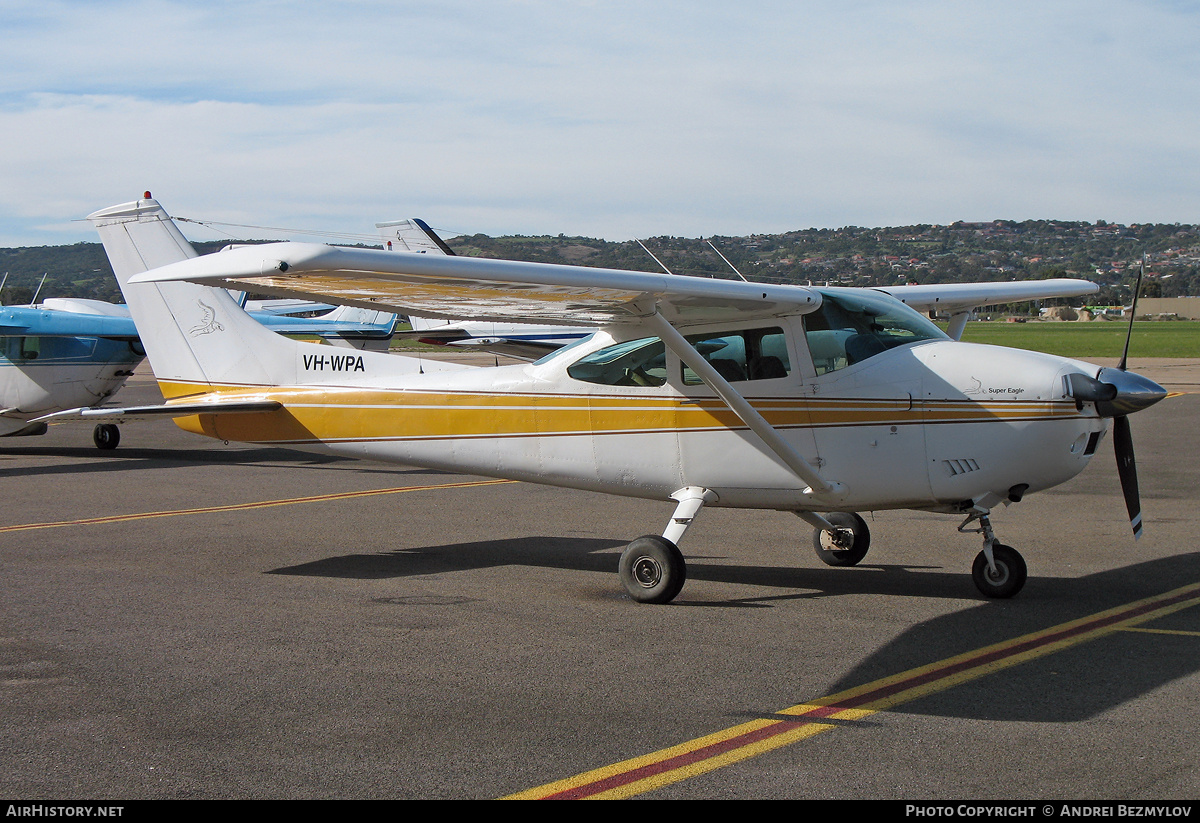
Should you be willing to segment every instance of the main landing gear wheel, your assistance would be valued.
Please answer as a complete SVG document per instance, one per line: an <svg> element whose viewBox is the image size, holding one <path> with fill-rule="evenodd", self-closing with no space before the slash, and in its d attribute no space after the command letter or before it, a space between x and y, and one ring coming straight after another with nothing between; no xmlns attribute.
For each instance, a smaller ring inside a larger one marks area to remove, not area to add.
<svg viewBox="0 0 1200 823"><path fill-rule="evenodd" d="M1027 579L1027 566L1021 555L1011 547L998 543L992 545L992 552L995 563L995 572L990 569L984 552L980 552L973 563L972 576L976 586L983 595L993 598L1011 598L1021 590Z"/></svg>
<svg viewBox="0 0 1200 823"><path fill-rule="evenodd" d="M856 513L834 512L826 515L826 519L839 530L834 534L818 528L815 530L813 540L817 556L826 564L832 566L852 566L858 564L867 554L870 543L870 535L868 527L864 519Z"/></svg>
<svg viewBox="0 0 1200 823"><path fill-rule="evenodd" d="M636 539L628 545L621 555L619 566L620 578L631 598L638 602L657 604L668 603L680 592L686 579L686 564L682 554L674 543L660 536L650 535Z"/></svg>
<svg viewBox="0 0 1200 823"><path fill-rule="evenodd" d="M97 448L104 450L109 450L114 449L118 446L120 439L120 431L118 426L114 424L99 424L95 426L93 433L93 439Z"/></svg>

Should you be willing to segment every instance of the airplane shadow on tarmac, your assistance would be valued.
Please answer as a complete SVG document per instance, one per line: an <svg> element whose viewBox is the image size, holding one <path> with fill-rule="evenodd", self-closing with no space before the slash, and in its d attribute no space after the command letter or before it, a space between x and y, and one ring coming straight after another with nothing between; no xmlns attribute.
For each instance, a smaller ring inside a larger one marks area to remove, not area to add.
<svg viewBox="0 0 1200 823"><path fill-rule="evenodd" d="M1138 699L1177 680L1200 672L1200 608L1191 606L1125 630L1119 630L1042 656L941 692L888 709L892 712L1001 721L1061 723L1079 722ZM878 650L830 687L830 694L989 646L1086 618L1200 582L1200 553L1190 553L1138 563L1080 578L1030 578L1024 590L1011 600L981 601L978 607L915 624Z"/></svg>
<svg viewBox="0 0 1200 823"><path fill-rule="evenodd" d="M911 626L829 687L830 694L1078 619L1200 581L1200 552L1153 560L1080 578L1031 578L1022 592L1012 600L985 600L975 589L968 573L865 564L854 568L789 568L707 564L689 557L688 578L788 591L712 601L688 600L688 587L670 606L641 606L630 603L630 608L697 608L759 609L783 607L787 602L812 601L798 617L811 621L819 609L837 609L836 597L874 595L884 598L928 598L976 600L978 604ZM1147 625L1181 632L1170 634L1120 631L888 709L897 712L988 720L1065 723L1091 718L1200 670L1200 609L1190 607ZM511 565L614 573L613 593L621 591L615 574L621 543L612 540L529 537L341 556L269 571L275 574L374 579L423 575Z"/></svg>
<svg viewBox="0 0 1200 823"><path fill-rule="evenodd" d="M360 473L419 475L444 475L445 472L395 465L372 463L360 459L294 449L262 447L254 448L232 448L228 450L196 449L125 448L107 452L91 448L57 448L25 447L0 449L0 457L29 457L46 456L86 460L79 463L7 467L0 461L0 477L9 478L53 475L57 474L74 475L97 474L192 466L196 464L241 466L276 465L298 468L338 469Z"/></svg>

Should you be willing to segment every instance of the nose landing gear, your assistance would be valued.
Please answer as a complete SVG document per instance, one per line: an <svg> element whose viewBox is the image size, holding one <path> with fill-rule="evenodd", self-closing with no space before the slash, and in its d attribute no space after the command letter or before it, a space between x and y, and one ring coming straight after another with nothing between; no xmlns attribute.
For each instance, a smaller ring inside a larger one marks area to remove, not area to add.
<svg viewBox="0 0 1200 823"><path fill-rule="evenodd" d="M970 514L958 528L960 532L982 533L984 537L983 549L975 559L972 568L972 578L979 592L990 598L1012 598L1023 588L1027 578L1027 568L1023 557L1014 548L997 542L987 512ZM973 529L965 528L976 519L981 527Z"/></svg>

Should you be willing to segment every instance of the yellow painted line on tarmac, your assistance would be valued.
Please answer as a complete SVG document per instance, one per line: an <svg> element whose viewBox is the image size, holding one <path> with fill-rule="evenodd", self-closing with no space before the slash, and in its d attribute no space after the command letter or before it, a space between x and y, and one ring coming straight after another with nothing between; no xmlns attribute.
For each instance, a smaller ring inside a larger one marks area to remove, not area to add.
<svg viewBox="0 0 1200 823"><path fill-rule="evenodd" d="M95 525L164 517L183 516L254 509L319 502L398 493L473 487L518 482L509 480L483 480L452 483L411 486L337 493L296 498L186 509L139 513L41 523L22 524L0 527L0 533L13 532L73 526Z"/></svg>
<svg viewBox="0 0 1200 823"><path fill-rule="evenodd" d="M1200 637L1200 631L1176 630L1131 627L1123 629L1123 631L1153 634L1187 636Z"/></svg>
<svg viewBox="0 0 1200 823"><path fill-rule="evenodd" d="M511 795L504 799L620 799L636 796L803 740L837 727L837 722L855 721L898 705L1060 651L1122 631L1200 603L1200 582L924 666L778 711L776 717L752 721L646 755L617 763Z"/></svg>

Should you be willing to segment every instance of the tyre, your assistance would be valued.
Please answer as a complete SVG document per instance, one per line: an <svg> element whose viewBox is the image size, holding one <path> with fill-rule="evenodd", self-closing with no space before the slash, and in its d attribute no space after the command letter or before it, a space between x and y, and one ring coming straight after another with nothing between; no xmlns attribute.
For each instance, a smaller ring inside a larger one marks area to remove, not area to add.
<svg viewBox="0 0 1200 823"><path fill-rule="evenodd" d="M825 515L826 519L836 527L849 530L851 534L834 535L822 529L816 529L813 538L814 548L818 557L826 564L832 566L855 566L867 555L870 543L870 532L865 520L856 513L833 512Z"/></svg>
<svg viewBox="0 0 1200 823"><path fill-rule="evenodd" d="M95 426L93 433L93 439L97 448L104 450L108 450L115 449L119 443L120 439L120 431L118 426L114 424L99 424Z"/></svg>
<svg viewBox="0 0 1200 823"><path fill-rule="evenodd" d="M686 565L683 556L674 543L660 536L651 535L638 538L630 543L622 553L619 565L620 578L631 598L638 602L657 604L667 603L674 599L682 588L686 579Z"/></svg>
<svg viewBox="0 0 1200 823"><path fill-rule="evenodd" d="M972 578L980 592L989 598L1011 598L1021 590L1027 579L1027 567L1021 555L1011 547L1001 544L994 544L992 550L995 566L995 573L989 569L986 556L982 551L975 559L972 569Z"/></svg>

